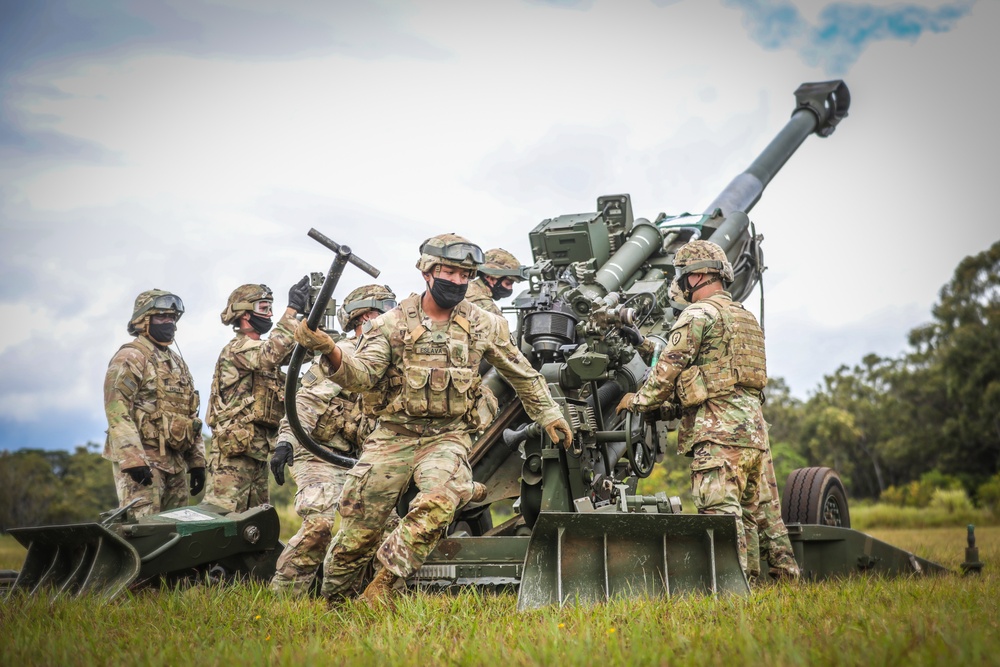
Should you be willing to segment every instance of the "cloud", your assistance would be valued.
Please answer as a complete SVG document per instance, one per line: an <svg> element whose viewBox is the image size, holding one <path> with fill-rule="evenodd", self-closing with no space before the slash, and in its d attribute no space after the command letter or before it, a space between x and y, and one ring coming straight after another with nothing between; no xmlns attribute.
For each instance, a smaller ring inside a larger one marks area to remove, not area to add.
<svg viewBox="0 0 1000 667"><path fill-rule="evenodd" d="M912 4L881 6L866 4L832 3L822 9L815 24L811 25L792 3L782 0L723 0L726 5L741 9L744 14L744 23L751 37L766 49L773 50L789 48L796 50L806 63L812 66L821 66L827 73L838 76L847 73L870 43L887 40L904 40L913 42L926 32L938 33L950 31L959 20L970 12L974 0L967 0L943 5L934 9Z"/></svg>

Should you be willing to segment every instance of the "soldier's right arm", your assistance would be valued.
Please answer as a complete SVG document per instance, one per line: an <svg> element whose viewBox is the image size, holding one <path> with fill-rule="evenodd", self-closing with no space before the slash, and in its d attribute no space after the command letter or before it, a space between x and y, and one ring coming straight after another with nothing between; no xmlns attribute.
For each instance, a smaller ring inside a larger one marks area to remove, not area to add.
<svg viewBox="0 0 1000 667"><path fill-rule="evenodd" d="M143 381L145 372L146 360L141 352L132 348L126 347L118 352L110 361L104 384L104 402L108 425L108 440L112 461L118 463L121 469L133 468L147 465L137 425L132 417L132 407Z"/></svg>
<svg viewBox="0 0 1000 667"><path fill-rule="evenodd" d="M373 327L363 334L356 348L353 340L346 340L336 344L342 356L340 366L336 371L329 374L330 379L345 389L357 392L366 391L374 387L387 371L392 360L392 353L387 331L388 327Z"/></svg>

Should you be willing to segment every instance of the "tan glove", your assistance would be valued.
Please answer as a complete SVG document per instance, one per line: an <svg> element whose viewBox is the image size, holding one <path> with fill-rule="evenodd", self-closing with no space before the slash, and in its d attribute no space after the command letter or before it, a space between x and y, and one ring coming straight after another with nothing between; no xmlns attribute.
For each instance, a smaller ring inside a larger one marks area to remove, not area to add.
<svg viewBox="0 0 1000 667"><path fill-rule="evenodd" d="M555 443L561 443L564 449L569 449L572 443L573 433L569 423L564 418L559 417L543 427L551 440Z"/></svg>
<svg viewBox="0 0 1000 667"><path fill-rule="evenodd" d="M301 320L295 330L294 335L295 341L307 349L319 352L325 355L331 353L335 346L333 339L325 332L318 329L314 331L309 328L306 320Z"/></svg>
<svg viewBox="0 0 1000 667"><path fill-rule="evenodd" d="M636 397L636 393L629 392L625 394L621 399L616 408L616 415L620 414L624 411L633 411L633 403Z"/></svg>

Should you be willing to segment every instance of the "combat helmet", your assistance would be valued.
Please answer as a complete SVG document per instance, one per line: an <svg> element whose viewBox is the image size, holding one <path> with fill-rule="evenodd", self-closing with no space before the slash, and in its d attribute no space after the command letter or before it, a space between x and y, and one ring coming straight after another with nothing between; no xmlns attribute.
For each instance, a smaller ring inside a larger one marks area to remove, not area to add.
<svg viewBox="0 0 1000 667"><path fill-rule="evenodd" d="M522 267L520 263L513 254L501 248L488 250L485 254L485 261L478 269L479 273L494 277L503 278L510 278L517 282L523 280Z"/></svg>
<svg viewBox="0 0 1000 667"><path fill-rule="evenodd" d="M698 273L709 274L713 273L718 274L725 283L731 283L734 279L733 269L723 249L716 243L705 240L695 240L687 243L676 251L673 261L674 266L677 270L677 276L678 280L689 274Z"/></svg>
<svg viewBox="0 0 1000 667"><path fill-rule="evenodd" d="M416 268L422 272L428 272L437 264L443 264L463 269L475 271L484 263L485 257L481 248L464 237L451 233L447 233L428 238L420 246L421 257L416 264Z"/></svg>
<svg viewBox="0 0 1000 667"><path fill-rule="evenodd" d="M345 333L354 329L357 325L357 319L369 311L374 310L384 314L396 306L396 296L388 286L372 284L356 288L345 297L343 305L338 309L337 316L342 329Z"/></svg>
<svg viewBox="0 0 1000 667"><path fill-rule="evenodd" d="M273 300L273 294L270 288L263 284L245 284L236 288L229 296L225 309L220 313L220 319L224 325L234 325L242 312L254 312L254 303L263 300Z"/></svg>
<svg viewBox="0 0 1000 667"><path fill-rule="evenodd" d="M130 335L136 336L147 328L147 318L153 314L174 313L179 320L185 311L182 299L170 292L154 288L140 293L135 300L132 316L127 325L127 330Z"/></svg>

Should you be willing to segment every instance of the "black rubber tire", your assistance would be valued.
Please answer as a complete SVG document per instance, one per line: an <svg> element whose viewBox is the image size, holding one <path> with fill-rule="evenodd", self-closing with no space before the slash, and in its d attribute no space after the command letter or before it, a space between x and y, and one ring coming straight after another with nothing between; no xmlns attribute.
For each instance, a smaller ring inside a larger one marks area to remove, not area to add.
<svg viewBox="0 0 1000 667"><path fill-rule="evenodd" d="M828 467L810 467L795 470L789 475L782 496L782 519L786 524L793 523L836 526L850 528L850 518L845 487L836 471Z"/></svg>

